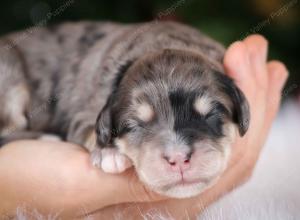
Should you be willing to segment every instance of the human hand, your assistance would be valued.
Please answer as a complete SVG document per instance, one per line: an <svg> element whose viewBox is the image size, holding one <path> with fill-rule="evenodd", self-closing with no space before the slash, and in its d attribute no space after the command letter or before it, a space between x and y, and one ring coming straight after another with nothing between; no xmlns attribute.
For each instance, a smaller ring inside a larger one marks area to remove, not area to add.
<svg viewBox="0 0 300 220"><path fill-rule="evenodd" d="M17 208L23 208L29 213L36 209L41 214L46 216L50 215L54 216L58 214L60 218L67 219L73 219L77 216L81 216L110 205L124 203L139 201L154 201L163 198L147 190L139 181L133 169L118 175L112 175L105 173L91 165L89 154L81 147L73 144L61 142L33 141L19 141L10 143L0 149L0 220L4 216L13 217L16 213Z"/></svg>

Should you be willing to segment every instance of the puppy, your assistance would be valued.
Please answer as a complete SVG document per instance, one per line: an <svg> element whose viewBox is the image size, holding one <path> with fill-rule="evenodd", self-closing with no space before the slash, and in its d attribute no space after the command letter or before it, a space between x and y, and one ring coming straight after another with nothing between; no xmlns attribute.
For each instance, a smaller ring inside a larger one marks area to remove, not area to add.
<svg viewBox="0 0 300 220"><path fill-rule="evenodd" d="M197 195L215 182L225 169L229 158L231 145L237 134L242 136L247 131L250 117L247 100L232 80L223 74L222 61L224 50L222 46L196 30L187 26L172 22L156 22L128 25L105 22L81 22L79 23L67 23L46 28L36 28L22 32L10 34L1 38L0 69L0 106L0 132L2 144L18 139L31 138L44 138L43 133L51 133L59 135L62 139L81 145L91 152L93 164L110 173L121 173L133 164L141 181L153 190L164 195L180 198Z"/></svg>

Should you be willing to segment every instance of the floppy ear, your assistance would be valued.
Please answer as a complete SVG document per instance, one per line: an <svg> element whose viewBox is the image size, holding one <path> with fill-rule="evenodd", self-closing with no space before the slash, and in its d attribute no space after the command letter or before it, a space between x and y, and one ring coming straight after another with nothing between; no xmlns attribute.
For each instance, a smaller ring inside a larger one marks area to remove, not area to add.
<svg viewBox="0 0 300 220"><path fill-rule="evenodd" d="M103 108L99 114L97 118L96 125L97 142L99 146L104 147L105 147L110 143L112 136L112 124L111 105L111 99L108 99L107 103L106 104Z"/></svg>
<svg viewBox="0 0 300 220"><path fill-rule="evenodd" d="M224 74L218 72L217 76L220 81L222 88L227 95L231 98L233 105L233 121L238 125L240 136L244 136L244 135L248 129L249 125L250 117L249 105L247 100L243 93L235 84L232 79L231 79Z"/></svg>

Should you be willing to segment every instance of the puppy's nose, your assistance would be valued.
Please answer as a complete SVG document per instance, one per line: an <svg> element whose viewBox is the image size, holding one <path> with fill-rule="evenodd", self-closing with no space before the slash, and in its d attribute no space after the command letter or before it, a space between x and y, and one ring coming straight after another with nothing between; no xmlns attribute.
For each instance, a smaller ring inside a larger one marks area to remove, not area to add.
<svg viewBox="0 0 300 220"><path fill-rule="evenodd" d="M191 154L187 154L182 152L174 152L167 155L166 155L163 157L169 165L173 171L180 172L182 172L188 170L190 167L190 162Z"/></svg>

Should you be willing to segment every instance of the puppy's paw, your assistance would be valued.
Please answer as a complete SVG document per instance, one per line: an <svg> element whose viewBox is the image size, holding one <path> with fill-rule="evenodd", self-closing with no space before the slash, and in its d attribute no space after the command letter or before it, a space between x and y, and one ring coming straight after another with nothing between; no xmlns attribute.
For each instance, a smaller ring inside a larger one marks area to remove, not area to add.
<svg viewBox="0 0 300 220"><path fill-rule="evenodd" d="M101 168L101 158L102 160L101 149L99 148L97 148L93 150L90 155L91 155L90 158L92 165L98 168Z"/></svg>
<svg viewBox="0 0 300 220"><path fill-rule="evenodd" d="M126 156L122 154L116 149L102 149L101 154L102 156L101 167L104 172L111 173L120 173L132 166L132 164L129 158Z"/></svg>
<svg viewBox="0 0 300 220"><path fill-rule="evenodd" d="M104 172L109 173L121 173L127 169L132 166L130 159L126 156L120 153L117 149L112 148L108 148L106 149L97 149L93 151L91 155L92 163L95 166L101 168Z"/></svg>

